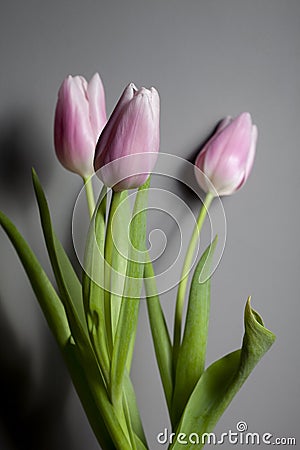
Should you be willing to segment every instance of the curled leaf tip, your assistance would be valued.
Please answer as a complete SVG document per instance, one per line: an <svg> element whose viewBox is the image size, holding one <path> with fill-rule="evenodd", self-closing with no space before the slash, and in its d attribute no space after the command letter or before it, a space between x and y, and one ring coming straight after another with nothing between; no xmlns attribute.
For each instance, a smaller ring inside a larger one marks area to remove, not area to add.
<svg viewBox="0 0 300 450"><path fill-rule="evenodd" d="M249 296L247 302L246 302L244 319L245 323L245 328L246 336L251 332L253 340L254 338L258 342L263 343L267 350L275 341L276 337L270 330L266 328L263 320L259 313L251 307L251 296Z"/></svg>

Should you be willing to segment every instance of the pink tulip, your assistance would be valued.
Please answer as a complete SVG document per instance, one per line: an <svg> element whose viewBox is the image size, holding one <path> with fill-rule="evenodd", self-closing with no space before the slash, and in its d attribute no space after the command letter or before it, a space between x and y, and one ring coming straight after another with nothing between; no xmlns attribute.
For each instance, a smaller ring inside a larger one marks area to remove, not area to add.
<svg viewBox="0 0 300 450"><path fill-rule="evenodd" d="M253 165L256 148L257 134L257 127L252 124L250 113L243 113L234 119L228 117L221 122L215 133L212 137L206 144L197 157L195 164L195 176L201 188L206 192L210 192L215 196L217 191L218 195L230 195L242 187L246 181L251 171Z"/></svg>
<svg viewBox="0 0 300 450"><path fill-rule="evenodd" d="M68 76L63 82L59 91L55 114L54 135L55 148L58 159L65 168L80 175L84 178L87 178L94 173L93 162L96 143L103 128L106 122L105 96L102 82L97 72L92 78L89 83L81 76Z"/></svg>
<svg viewBox="0 0 300 450"><path fill-rule="evenodd" d="M98 176L106 186L112 187L116 191L120 191L135 188L141 186L146 180L153 169L157 159L159 147L159 95L155 88L148 89L144 88L137 89L133 83L127 86L122 95L104 129L99 138L96 148L94 163L94 167Z"/></svg>

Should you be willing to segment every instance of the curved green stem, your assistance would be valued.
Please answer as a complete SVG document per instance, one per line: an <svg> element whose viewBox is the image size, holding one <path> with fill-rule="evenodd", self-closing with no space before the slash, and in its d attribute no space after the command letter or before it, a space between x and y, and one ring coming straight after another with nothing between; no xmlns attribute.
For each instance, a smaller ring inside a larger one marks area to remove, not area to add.
<svg viewBox="0 0 300 450"><path fill-rule="evenodd" d="M198 217L197 222L194 228L192 235L185 258L182 271L181 278L178 288L176 303L174 331L173 365L174 373L176 373L176 368L179 346L180 348L181 339L182 319L184 303L186 292L188 280L188 276L190 271L195 250L204 221L207 214L208 209L214 197L212 193L207 193Z"/></svg>
<svg viewBox="0 0 300 450"><path fill-rule="evenodd" d="M92 177L83 177L84 184L86 195L86 196L88 207L90 218L92 217L95 209L95 204L93 188L92 183Z"/></svg>

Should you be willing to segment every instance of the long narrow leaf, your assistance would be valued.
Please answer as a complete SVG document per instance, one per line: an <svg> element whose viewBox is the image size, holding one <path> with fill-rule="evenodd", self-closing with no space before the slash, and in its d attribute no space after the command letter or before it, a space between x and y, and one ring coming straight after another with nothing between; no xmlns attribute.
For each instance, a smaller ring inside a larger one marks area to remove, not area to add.
<svg viewBox="0 0 300 450"><path fill-rule="evenodd" d="M139 436L137 436L134 432L135 442L135 443L137 450L146 450L149 448L140 440Z"/></svg>
<svg viewBox="0 0 300 450"><path fill-rule="evenodd" d="M60 256L57 251L55 243L55 236L52 227L50 215L46 199L36 174L33 174L34 185L41 214L42 225L49 254L52 265L61 294L72 335L77 345L80 362L85 371L88 384L97 406L102 415L105 423L116 446L120 445L120 448L128 448L128 440L119 422L116 414L110 402L98 363L88 335L85 319L80 318L70 295L69 287L63 275Z"/></svg>
<svg viewBox="0 0 300 450"><path fill-rule="evenodd" d="M96 211L90 223L85 250L84 265L84 269L82 279L82 284L83 298L86 318L88 324L89 334L103 374L107 385L109 382L109 358L105 319L104 302L104 249L105 227L106 195L106 188L104 188L100 194L98 202L95 211Z"/></svg>
<svg viewBox="0 0 300 450"><path fill-rule="evenodd" d="M114 244L114 240L112 228L112 223L115 218L115 216L123 195L123 192L116 192L112 191L112 195L111 200L108 217L105 239L105 260L104 275L105 283L104 302L107 338L108 340L109 353L112 354L113 344L113 325L116 321L116 316L119 312L119 308L115 308L120 305L113 305L111 295L112 292L111 287L112 260Z"/></svg>
<svg viewBox="0 0 300 450"><path fill-rule="evenodd" d="M199 442L196 447L201 449L204 445L204 433L211 432L217 422L236 394L259 361L272 345L275 339L274 333L265 328L262 320L258 313L251 308L249 299L245 308L245 331L242 348L222 358L211 365L203 374L197 384L190 398L176 431L177 437L180 432L184 432L188 437L193 433L194 438L196 433L199 437ZM175 437L170 449L178 450L182 446ZM194 448L194 443L188 442L185 448Z"/></svg>
<svg viewBox="0 0 300 450"><path fill-rule="evenodd" d="M110 363L108 357L107 342L105 334L104 299L104 257L105 224L106 204L106 188L100 194L95 211L96 212L90 224L85 253L85 270L83 274L83 294L86 313L90 320L89 331L102 371L106 373ZM133 431L144 444L146 441L136 401L133 386L127 372L124 379L124 392L128 405ZM124 216L122 211L121 217L118 217L119 223L117 227L120 234L115 237L117 239L124 235L126 227L128 221L124 222ZM120 270L120 268L115 260L113 266ZM119 247L113 249L113 259L114 253ZM118 228L123 226L122 231ZM107 380L109 381L108 375L106 374ZM114 280L111 281L114 286ZM123 205L127 208L128 205Z"/></svg>
<svg viewBox="0 0 300 450"><path fill-rule="evenodd" d="M50 260L62 300L65 302L70 302L84 332L87 333L87 329L83 305L81 289L81 285L67 256L63 248L53 230L51 220L50 214L46 198L36 172L33 169L32 173L32 177L40 214L43 231Z"/></svg>
<svg viewBox="0 0 300 450"><path fill-rule="evenodd" d="M62 349L70 337L70 331L64 309L60 299L32 250L12 222L0 211L0 223L10 240L18 254L33 289L50 328L56 339Z"/></svg>
<svg viewBox="0 0 300 450"><path fill-rule="evenodd" d="M130 257L127 268L127 276L125 284L125 295L122 300L121 308L115 338L112 358L111 373L111 387L112 399L115 404L120 403L122 394L122 386L131 340L135 335L138 317L139 305L139 301L142 285L142 281L144 270L144 264L139 261L135 255L136 251L145 251L146 221L146 208L148 197L148 190L150 179L142 186L138 190L133 213L133 218L131 222L130 231L131 242L133 250L133 254L129 253Z"/></svg>
<svg viewBox="0 0 300 450"><path fill-rule="evenodd" d="M145 266L145 286L147 298L147 306L153 342L158 366L164 390L169 412L171 412L171 405L173 393L172 364L172 347L168 330L164 315L161 306L159 297L157 291L154 270L151 262L149 261Z"/></svg>
<svg viewBox="0 0 300 450"><path fill-rule="evenodd" d="M127 437L124 430L120 424L117 412L111 403L105 386L92 348L85 335L77 342L78 354L78 359L79 363L84 370L88 387L94 400L99 413L102 417L108 431L116 447L122 449L129 449L131 448Z"/></svg>
<svg viewBox="0 0 300 450"><path fill-rule="evenodd" d="M79 345L84 345L82 344L90 341L86 340L88 336L86 323L84 315L85 314L79 315L73 300L72 293L73 291L72 284L69 283L69 279L65 279L63 263L65 263L64 252L60 252L59 242L54 233L47 201L36 173L33 170L33 181L39 208L42 226L43 231L50 260L60 293L61 298L65 309L72 336L75 341Z"/></svg>
<svg viewBox="0 0 300 450"><path fill-rule="evenodd" d="M10 220L0 211L0 223L6 233L11 241L17 252L40 305L50 328L60 348L68 366L73 382L85 409L93 429L98 439L104 450L114 450L115 448L107 434L106 429L101 425L102 421L99 410L95 405L95 401L91 395L89 388L82 370L79 365L75 355L75 346L70 343L70 331L63 305L55 290L34 254L25 240Z"/></svg>
<svg viewBox="0 0 300 450"><path fill-rule="evenodd" d="M146 439L143 428L139 412L135 394L133 386L129 375L126 370L124 377L124 392L129 410L131 423L134 433L138 436L141 441L146 447Z"/></svg>
<svg viewBox="0 0 300 450"><path fill-rule="evenodd" d="M63 355L69 370L73 383L89 420L89 422L100 445L103 450L117 450L110 435L107 430L105 423L89 387L84 370L82 368L79 362L76 349L76 345L69 341L63 350Z"/></svg>
<svg viewBox="0 0 300 450"><path fill-rule="evenodd" d="M110 297L111 320L112 330L112 337L114 342L114 340L119 316L127 268L127 264L129 241L129 229L131 213L128 198L128 191L124 191L120 194L116 212L116 210L111 224L113 241L111 259L111 264Z"/></svg>
<svg viewBox="0 0 300 450"><path fill-rule="evenodd" d="M123 408L126 426L127 431L128 430L131 447L132 450L137 450L135 435L133 429L131 420L130 415L129 409L127 401L126 396L123 396Z"/></svg>
<svg viewBox="0 0 300 450"><path fill-rule="evenodd" d="M192 280L189 298L186 321L182 343L179 349L176 371L176 375L171 417L173 424L177 423L192 392L195 386L203 372L205 365L210 305L210 272L212 260L217 241L217 237L205 250L197 265Z"/></svg>

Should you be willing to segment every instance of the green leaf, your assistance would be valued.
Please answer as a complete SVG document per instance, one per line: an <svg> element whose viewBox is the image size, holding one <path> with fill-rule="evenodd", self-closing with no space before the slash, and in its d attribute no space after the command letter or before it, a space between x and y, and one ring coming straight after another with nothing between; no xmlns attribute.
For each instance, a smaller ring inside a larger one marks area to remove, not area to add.
<svg viewBox="0 0 300 450"><path fill-rule="evenodd" d="M112 195L107 224L105 240L105 293L104 300L107 332L108 338L109 348L112 354L112 349L120 311L123 292L126 275L129 237L128 233L130 220L130 209L128 201L128 195L127 191L117 192L112 191Z"/></svg>
<svg viewBox="0 0 300 450"><path fill-rule="evenodd" d="M113 324L116 320L115 315L119 313L120 305L112 305L111 298L111 283L112 261L113 250L114 244L112 232L112 222L116 214L115 214L120 202L124 192L116 192L112 191L111 203L110 204L105 239L105 256L104 279L105 283L104 302L106 325L107 338L108 340L109 353L112 354L113 344Z"/></svg>
<svg viewBox="0 0 300 450"><path fill-rule="evenodd" d="M69 278L65 279L65 273L61 265L65 260L61 253L54 234L52 227L50 215L46 199L37 177L33 172L33 180L40 211L42 224L49 255L53 269L62 298L71 332L77 346L80 363L85 372L87 382L99 411L103 414L103 418L111 436L116 446L122 448L128 448L128 440L120 424L115 411L111 404L97 359L89 339L84 313L79 314L73 301L72 295L72 288L69 284Z"/></svg>
<svg viewBox="0 0 300 450"><path fill-rule="evenodd" d="M138 450L146 450L149 448L140 440L139 436L138 436L134 433L135 442L136 448Z"/></svg>
<svg viewBox="0 0 300 450"><path fill-rule="evenodd" d="M146 439L143 428L139 412L134 389L129 375L126 370L124 377L124 388L125 400L128 406L130 417L131 424L133 431L142 443L146 446Z"/></svg>
<svg viewBox="0 0 300 450"><path fill-rule="evenodd" d="M160 300L158 295L156 286L155 275L151 260L145 264L145 286L147 298L147 307L153 342L158 366L169 411L170 413L173 393L172 364L172 347L168 330L163 311L161 307Z"/></svg>
<svg viewBox="0 0 300 450"><path fill-rule="evenodd" d="M82 279L82 287L84 307L86 316L88 323L89 334L106 383L109 384L109 367L110 367L104 307L104 250L105 228L106 202L106 186L100 194L96 208L89 227L85 250L84 263L84 269Z"/></svg>
<svg viewBox="0 0 300 450"><path fill-rule="evenodd" d="M112 233L113 241L111 259L111 265L112 269L111 271L110 300L112 332L113 340L114 340L116 330L120 311L122 297L126 276L129 241L129 229L131 214L130 205L128 199L128 191L124 191L120 193L119 197L111 225L112 227Z"/></svg>
<svg viewBox="0 0 300 450"><path fill-rule="evenodd" d="M108 393L99 369L95 355L91 346L85 335L78 342L76 346L78 350L78 359L79 363L84 370L88 387L90 391L100 415L103 417L104 422L117 449L118 448L130 449L129 441L125 433L128 430L124 430L119 420L119 412L115 410L109 398ZM92 419L97 421L97 416Z"/></svg>
<svg viewBox="0 0 300 450"><path fill-rule="evenodd" d="M93 374L92 378L88 378L84 375L77 358L74 353L75 345L71 347L70 338L70 331L64 308L61 301L48 278L34 254L27 243L13 224L1 211L0 213L0 223L4 230L7 234L18 254L50 328L56 339L61 349L69 369L76 388L85 408L93 429L101 444L105 450L113 450L115 447L111 445L107 445L109 441L105 429L102 432L102 438L100 435L100 427L102 422L101 415L104 407L105 411L105 422L108 428L116 434L119 438L114 438L114 442L121 442L124 448L129 448L125 446L129 443L128 442L119 426L118 421L113 411L103 384L101 380L99 371L89 349L89 345L82 347L81 352L86 353L87 362L87 366Z"/></svg>
<svg viewBox="0 0 300 450"><path fill-rule="evenodd" d="M88 384L88 382L84 371L79 362L76 346L69 340L63 350L63 355L71 376L74 386L83 406L94 433L100 445L103 450L118 450L109 434L101 413L98 408Z"/></svg>
<svg viewBox="0 0 300 450"><path fill-rule="evenodd" d="M47 248L50 260L58 287L62 301L65 307L71 331L74 338L76 340L75 328L78 328L78 331L88 334L83 305L81 290L81 285L67 256L63 248L53 230L50 214L46 198L37 175L33 169L32 174L33 182L40 213L41 222ZM75 327L75 320L77 323Z"/></svg>
<svg viewBox="0 0 300 450"><path fill-rule="evenodd" d="M10 240L18 254L32 287L50 328L56 339L60 347L63 348L70 337L70 331L65 312L60 299L32 250L12 222L0 211L0 223Z"/></svg>
<svg viewBox="0 0 300 450"><path fill-rule="evenodd" d="M81 284L60 242L54 232L52 225L50 213L46 198L36 172L32 169L32 177L40 214L42 227L50 260L58 287L61 296L63 301L70 301L84 331L87 332L87 329L83 305L81 289Z"/></svg>
<svg viewBox="0 0 300 450"><path fill-rule="evenodd" d="M139 299L142 287L144 268L144 263L139 261L137 254L138 251L145 251L146 229L146 208L148 197L148 189L150 181L149 178L146 183L142 186L138 190L134 207L133 216L130 226L130 235L132 247L129 253L130 257L127 268L127 275L124 288L125 294L122 300L119 318L115 338L112 358L111 373L111 391L113 403L116 405L120 403L122 394L122 385L131 342L135 335L138 317L139 305Z"/></svg>
<svg viewBox="0 0 300 450"><path fill-rule="evenodd" d="M203 374L197 384L186 406L176 432L176 436L182 431L188 436L192 433L197 433L200 437L205 433L211 432L219 419L258 362L273 344L275 337L273 333L265 328L262 320L258 313L251 308L249 298L245 308L245 332L241 349L233 352L212 364ZM181 444L174 438L173 444L169 447L176 450L181 448ZM185 449L194 448L194 444L186 444ZM202 448L204 444L199 443L196 448Z"/></svg>
<svg viewBox="0 0 300 450"><path fill-rule="evenodd" d="M182 344L179 350L176 371L175 387L172 408L172 420L173 424L177 424L181 416L185 406L194 388L203 372L205 364L210 306L210 275L212 260L217 242L217 238L215 238L205 251L197 264L192 280L187 311L187 315Z"/></svg>
<svg viewBox="0 0 300 450"><path fill-rule="evenodd" d="M85 270L83 274L83 294L86 314L89 319L89 326L90 336L99 362L107 383L109 385L109 375L108 371L110 366L106 334L106 329L104 305L104 255L105 226L106 204L106 188L104 188L100 194L95 211L96 211L91 221L89 229L85 253ZM128 373L126 373L124 380L124 392L128 405L131 423L127 423L127 427L132 426L133 432L139 437L142 442L146 442L136 402L134 390ZM123 221L123 229L125 225ZM113 248L113 256L115 250ZM123 213L121 215L123 220Z"/></svg>
<svg viewBox="0 0 300 450"><path fill-rule="evenodd" d="M126 429L128 430L129 438L131 446L130 448L133 450L137 450L135 435L132 426L132 424L130 416L129 409L126 397L125 395L123 398L123 403L122 407L124 412L124 416L126 425Z"/></svg>

